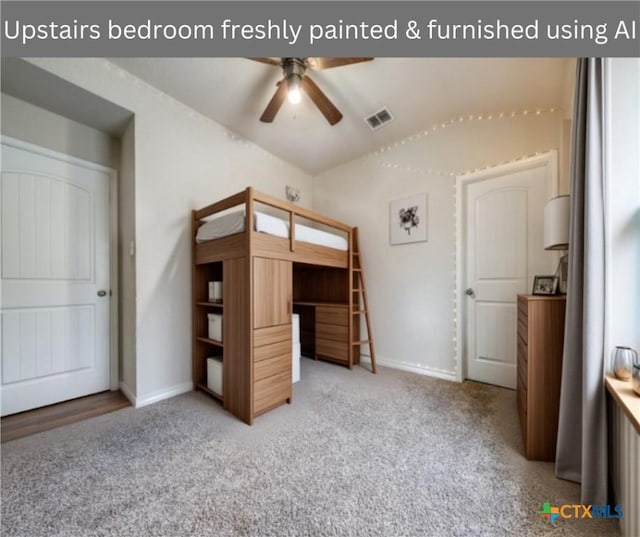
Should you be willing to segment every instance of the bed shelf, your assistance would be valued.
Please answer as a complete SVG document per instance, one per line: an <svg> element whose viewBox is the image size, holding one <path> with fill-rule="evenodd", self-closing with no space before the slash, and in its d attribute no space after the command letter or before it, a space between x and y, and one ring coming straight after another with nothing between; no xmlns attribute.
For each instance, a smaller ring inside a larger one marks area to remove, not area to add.
<svg viewBox="0 0 640 537"><path fill-rule="evenodd" d="M223 308L223 303L205 302L196 302L196 305L204 307L210 307L219 308Z"/></svg>
<svg viewBox="0 0 640 537"><path fill-rule="evenodd" d="M215 340L203 337L196 337L197 340L208 344L216 346L221 348L225 346L222 342Z"/></svg>
<svg viewBox="0 0 640 537"><path fill-rule="evenodd" d="M223 396L220 395L208 388L207 384L197 383L197 388L205 392L220 401L223 401Z"/></svg>

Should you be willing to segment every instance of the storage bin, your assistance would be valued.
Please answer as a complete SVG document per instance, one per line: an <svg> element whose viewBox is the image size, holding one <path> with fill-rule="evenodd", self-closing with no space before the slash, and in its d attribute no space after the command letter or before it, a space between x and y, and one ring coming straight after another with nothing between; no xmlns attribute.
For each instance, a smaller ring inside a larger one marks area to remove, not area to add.
<svg viewBox="0 0 640 537"><path fill-rule="evenodd" d="M222 321L222 314L211 313L207 315L208 319L208 335L209 339L215 340L220 342L223 340Z"/></svg>
<svg viewBox="0 0 640 537"><path fill-rule="evenodd" d="M223 300L222 281L210 281L208 284L208 298L209 302L222 303Z"/></svg>
<svg viewBox="0 0 640 537"><path fill-rule="evenodd" d="M294 383L300 381L300 365L301 351L301 347L300 343L294 343L292 347L292 382Z"/></svg>
<svg viewBox="0 0 640 537"><path fill-rule="evenodd" d="M300 341L300 315L298 314L293 314L292 317L292 339L293 343L299 343Z"/></svg>
<svg viewBox="0 0 640 537"><path fill-rule="evenodd" d="M219 357L211 357L207 359L207 387L212 391L221 396L223 395L223 374L222 359Z"/></svg>

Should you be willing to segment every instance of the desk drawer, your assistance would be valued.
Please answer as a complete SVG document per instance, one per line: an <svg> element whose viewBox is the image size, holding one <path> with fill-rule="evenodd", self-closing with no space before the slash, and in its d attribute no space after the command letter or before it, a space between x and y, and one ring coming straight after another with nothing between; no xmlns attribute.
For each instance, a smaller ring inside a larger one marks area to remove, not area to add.
<svg viewBox="0 0 640 537"><path fill-rule="evenodd" d="M320 338L316 337L316 354L339 359L344 361L348 361L348 342L342 342Z"/></svg>
<svg viewBox="0 0 640 537"><path fill-rule="evenodd" d="M316 323L316 338L325 339L342 342L348 342L348 326L343 326L328 324L320 323Z"/></svg>
<svg viewBox="0 0 640 537"><path fill-rule="evenodd" d="M340 307L318 306L316 312L316 322L319 323L337 325L348 327L348 307Z"/></svg>

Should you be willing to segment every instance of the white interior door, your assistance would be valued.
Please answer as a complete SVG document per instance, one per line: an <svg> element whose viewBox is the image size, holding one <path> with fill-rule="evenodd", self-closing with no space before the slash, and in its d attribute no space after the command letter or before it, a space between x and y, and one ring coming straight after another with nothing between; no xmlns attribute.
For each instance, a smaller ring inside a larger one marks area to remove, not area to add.
<svg viewBox="0 0 640 537"><path fill-rule="evenodd" d="M109 174L29 150L3 144L1 180L1 356L2 416L110 389L110 342Z"/></svg>
<svg viewBox="0 0 640 537"><path fill-rule="evenodd" d="M530 292L534 275L548 273L551 258L543 247L543 214L547 196L549 166L543 162L538 166L512 171L466 185L466 284L465 289L467 378L509 388L516 388L517 326L517 295Z"/></svg>

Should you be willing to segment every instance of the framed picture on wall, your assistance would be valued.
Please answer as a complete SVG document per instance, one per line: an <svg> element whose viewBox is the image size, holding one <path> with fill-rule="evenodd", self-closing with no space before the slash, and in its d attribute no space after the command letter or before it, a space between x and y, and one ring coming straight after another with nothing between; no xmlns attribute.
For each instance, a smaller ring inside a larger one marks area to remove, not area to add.
<svg viewBox="0 0 640 537"><path fill-rule="evenodd" d="M428 198L426 193L422 194L417 194L410 197L390 202L390 245L397 245L418 242L427 241L427 208Z"/></svg>

